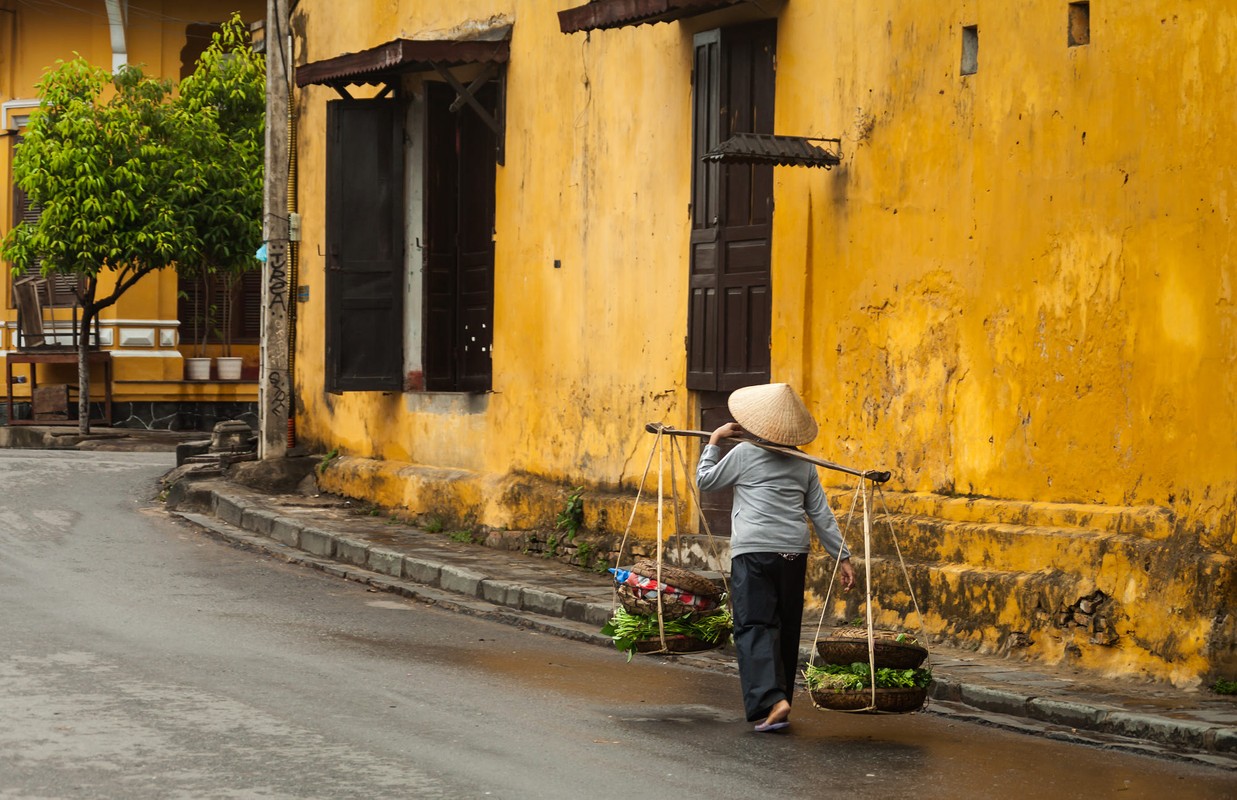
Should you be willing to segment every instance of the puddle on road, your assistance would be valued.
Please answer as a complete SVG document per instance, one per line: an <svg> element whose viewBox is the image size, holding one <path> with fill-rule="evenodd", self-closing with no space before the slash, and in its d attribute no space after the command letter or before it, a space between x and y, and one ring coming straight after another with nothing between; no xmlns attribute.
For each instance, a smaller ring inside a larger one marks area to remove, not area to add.
<svg viewBox="0 0 1237 800"><path fill-rule="evenodd" d="M725 713L717 707L702 705L673 705L669 706L645 706L627 711L618 710L611 714L612 718L621 723L649 723L658 724L675 723L687 725L698 725L702 723L721 723L730 724L735 721L735 713Z"/></svg>
<svg viewBox="0 0 1237 800"><path fill-rule="evenodd" d="M378 656L411 663L434 664L474 673L478 680L542 691L549 689L557 693L608 705L637 696L650 705L631 710L633 716L648 716L648 709L660 705L683 708L685 703L707 707L718 695L718 681L735 682L734 678L688 668L667 660L646 656L629 664L620 652L596 647L579 648L579 644L516 627L479 638L427 640L427 630L410 628L393 636L391 631L332 630L319 635ZM420 610L417 606L386 600L369 600L366 605L401 610ZM737 696L737 681L730 690Z"/></svg>
<svg viewBox="0 0 1237 800"><path fill-rule="evenodd" d="M393 601L379 600L377 601L370 601L365 604L371 607L389 609L410 611L415 608L409 603L404 603Z"/></svg>

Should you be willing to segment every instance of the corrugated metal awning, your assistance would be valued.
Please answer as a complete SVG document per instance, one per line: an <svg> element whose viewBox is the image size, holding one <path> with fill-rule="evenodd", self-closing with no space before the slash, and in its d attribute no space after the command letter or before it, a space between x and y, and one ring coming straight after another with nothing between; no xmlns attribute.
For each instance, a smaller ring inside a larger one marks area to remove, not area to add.
<svg viewBox="0 0 1237 800"><path fill-rule="evenodd" d="M751 133L736 133L701 157L703 161L727 164L766 164L788 166L820 167L828 170L841 162L840 140ZM836 151L822 147L814 142L823 142L835 145Z"/></svg>
<svg viewBox="0 0 1237 800"><path fill-rule="evenodd" d="M450 66L465 64L503 64L509 60L509 26L503 38L454 40L420 40L398 39L362 52L346 54L310 63L297 68L295 81L298 87L313 85L343 86L351 84L365 84L382 85L401 73L435 70L439 65Z"/></svg>
<svg viewBox="0 0 1237 800"><path fill-rule="evenodd" d="M673 21L733 6L748 4L749 0L593 0L588 3L558 12L561 32L565 33L622 27Z"/></svg>

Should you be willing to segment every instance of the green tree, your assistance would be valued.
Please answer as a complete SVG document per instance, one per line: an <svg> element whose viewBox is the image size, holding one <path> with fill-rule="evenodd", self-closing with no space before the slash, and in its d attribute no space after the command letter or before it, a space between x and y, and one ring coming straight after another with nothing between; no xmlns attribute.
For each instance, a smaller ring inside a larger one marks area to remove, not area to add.
<svg viewBox="0 0 1237 800"><path fill-rule="evenodd" d="M176 185L185 133L185 114L170 102L171 83L146 77L138 67L124 67L114 75L79 58L51 67L38 85L40 100L13 158L14 181L40 209L39 221L14 226L0 243L0 256L12 262L14 274L21 274L37 263L44 277L57 273L81 275L78 297L82 312L79 342L79 431L89 433L88 333L98 315L147 274L173 264L182 250L183 228L176 202ZM100 274L113 273L112 291L101 295Z"/></svg>
<svg viewBox="0 0 1237 800"><path fill-rule="evenodd" d="M25 273L37 264L44 278L58 272L83 277L77 297L82 310L81 331L89 331L100 311L112 305L147 273L174 265L191 275L223 274L227 286L224 330L231 330L231 289L244 271L258 266L254 253L261 241L262 180L265 61L250 49L246 29L237 14L224 24L174 100L171 82L146 77L138 67L124 67L114 76L80 58L51 67L38 85L41 100L13 157L14 181L41 210L38 222L16 225L0 242L0 257L11 261L15 275ZM79 431L89 433L89 337L79 338ZM101 294L101 273L111 273L111 293Z"/></svg>
<svg viewBox="0 0 1237 800"><path fill-rule="evenodd" d="M186 248L176 267L180 275L201 280L204 286L215 276L222 277L223 288L221 328L225 355L230 355L234 290L244 273L260 266L254 255L262 239L262 216L264 165L265 58L251 48L247 28L236 14L215 33L192 73L181 82L179 101L193 130L177 180L180 212L186 223Z"/></svg>

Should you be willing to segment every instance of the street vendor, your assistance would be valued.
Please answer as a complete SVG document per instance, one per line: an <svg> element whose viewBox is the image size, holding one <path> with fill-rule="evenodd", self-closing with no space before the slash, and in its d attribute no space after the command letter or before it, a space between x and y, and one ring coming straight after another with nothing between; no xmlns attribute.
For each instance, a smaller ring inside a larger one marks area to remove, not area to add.
<svg viewBox="0 0 1237 800"><path fill-rule="evenodd" d="M732 392L727 405L735 421L716 428L704 448L697 468L697 484L703 492L733 487L730 588L734 622L734 635L745 714L759 733L787 729L798 666L807 559L811 541L806 520L811 519L817 537L828 554L839 560L838 573L843 591L854 587L855 573L837 523L827 501L814 464L741 441L722 458L719 442L744 433L773 444L796 448L815 440L819 428L799 396L785 383L745 387Z"/></svg>

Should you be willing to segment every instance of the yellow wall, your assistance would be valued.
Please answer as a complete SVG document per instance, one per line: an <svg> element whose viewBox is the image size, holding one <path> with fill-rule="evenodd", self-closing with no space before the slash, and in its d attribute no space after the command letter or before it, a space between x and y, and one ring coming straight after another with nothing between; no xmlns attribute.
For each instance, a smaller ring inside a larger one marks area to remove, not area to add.
<svg viewBox="0 0 1237 800"><path fill-rule="evenodd" d="M1084 664L1189 682L1221 657L1234 666L1231 549L1237 541L1237 363L1230 208L1237 110L1226 100L1237 35L1237 10L1204 3L1092 4L1091 44L1067 47L1067 3L1056 0L790 2L779 14L775 129L781 134L842 138L843 163L831 171L779 167L774 174L772 377L800 388L824 432L807 450L837 462L894 471L895 506L931 516L953 497L994 498L979 512L992 527L1016 520L1044 536L1001 567L1020 577L994 629L955 635L985 647L1033 617L1037 585L1064 571L1071 579L1042 590L1063 603L1097 587L1128 604L1122 647L1087 651ZM726 17L563 36L554 13L581 0L356 3L345 13L331 0L302 0L295 13L296 63L302 64L499 15L514 24L507 88L506 165L497 169L494 392L479 398L413 393L325 393L323 370L324 139L327 87L297 92L298 198L304 233L299 281L311 299L297 308L297 432L305 443L345 454L323 478L328 487L418 511L450 500L483 525L532 525L554 513L527 509L527 494L502 488L528 474L564 486L634 489L652 446L647 420L697 428L695 400L685 388L691 129L691 36ZM961 28L979 26L979 70L960 76ZM983 584L956 585L970 566L963 562L936 587L974 606ZM436 499L410 471L411 464L454 471ZM1146 576L1172 581L1171 608L1157 609ZM1062 660L1076 643L1061 637L1038 645L1045 657ZM1055 548L1070 549L1069 567L1058 567ZM920 545L930 549L935 532L928 524ZM951 625L937 610L934 633ZM1057 535L1076 524L1082 536Z"/></svg>
<svg viewBox="0 0 1237 800"><path fill-rule="evenodd" d="M118 400L165 400L183 393L186 399L200 399L201 387L176 388L165 384L153 389L149 382L180 382L184 376L181 354L195 355L189 341L180 342L177 315L177 279L174 270L165 270L145 278L101 314L101 324L113 341L109 349L120 349L115 359L116 394ZM56 60L71 60L78 53L93 64L111 68L113 56L105 6L95 0L68 0L53 7L0 0L0 102L38 98L35 86ZM126 37L128 63L142 66L146 73L179 81L186 26L192 21L222 21L238 9L246 21L262 20L266 13L264 0L200 0L196 2L150 1L130 9ZM0 140L0 227L0 236L10 228L12 215L11 179L12 137ZM0 319L8 325L0 342L0 352L16 346L12 327L16 317L7 279L0 282ZM258 361L258 345L234 345L233 351L256 369ZM46 380L76 382L71 368L46 367ZM134 334L143 339L149 331L154 344L124 344ZM100 295L112 291L111 273L103 272ZM67 309L57 309L55 318L66 323L71 317ZM171 345L161 344L161 336L173 336ZM25 388L18 386L15 394L25 396ZM19 115L27 114L30 109L17 109Z"/></svg>
<svg viewBox="0 0 1237 800"><path fill-rule="evenodd" d="M412 38L499 13L515 22L508 82L506 164L497 173L494 392L484 401L485 413L459 414L458 406L419 395L323 394L323 276L318 248L323 248L325 102L337 96L327 87L309 87L297 97L299 204L303 218L301 285L309 285L311 302L298 307L297 350L301 436L357 454L489 472L528 471L556 480L611 484L638 479L650 439L634 422L685 421L682 364L690 135L688 118L690 53L677 26L619 32L585 43L561 33L548 3L497 3L473 1L448 4L371 4L370 9L340 14L330 2L302 2L297 11L309 39L297 41L297 63L365 49L398 37Z"/></svg>
<svg viewBox="0 0 1237 800"><path fill-rule="evenodd" d="M887 3L788 5L779 32L778 130L843 135L846 159L832 174L779 170L773 258L777 298L807 294L811 303L776 303L774 373L810 387L813 407L839 441L838 456L891 465L907 488L1040 500L1171 507L1215 549L1232 547L1237 469L1237 384L1229 201L1237 146L1223 134L1237 119L1232 106L1219 100L1232 65L1235 14L1195 3L1092 4L1092 44L1067 48L1063 2L935 4L932 14L921 4ZM979 25L979 72L958 77L961 25Z"/></svg>
<svg viewBox="0 0 1237 800"><path fill-rule="evenodd" d="M1232 512L1237 486L1237 413L1228 199L1236 147L1223 134L1235 120L1231 104L1215 101L1226 75L1234 17L1197 4L1139 3L1137 13L1096 6L1091 45L1067 48L1062 3L787 3L779 24L776 129L787 134L842 136L845 159L833 172L783 168L775 173L773 376L801 387L828 433L814 447L837 460L892 467L907 489L1066 502L1168 506L1207 531L1211 547L1232 544ZM520 470L605 484L628 480L648 441L638 428L646 420L687 423L683 380L690 120L690 32L677 23L563 36L550 3L473 1L432 7L411 3L367 4L341 15L326 1L299 5L309 38L298 45L298 61L315 60L500 14L515 22L508 87L506 166L498 169L494 392L483 415L435 414L418 396L322 395L322 305L308 303L298 335L305 434L367 455L491 471ZM310 87L297 98L306 255L323 243L322 159L326 88ZM980 72L959 77L960 27L980 26ZM322 300L321 270L308 254L303 279Z"/></svg>

